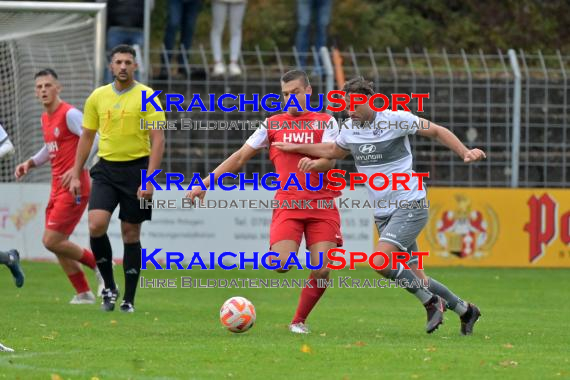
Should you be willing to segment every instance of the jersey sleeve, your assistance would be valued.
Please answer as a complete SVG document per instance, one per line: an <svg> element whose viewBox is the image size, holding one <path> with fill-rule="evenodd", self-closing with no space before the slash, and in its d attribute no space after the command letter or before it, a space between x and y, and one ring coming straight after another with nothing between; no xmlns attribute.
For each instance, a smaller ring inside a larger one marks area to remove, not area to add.
<svg viewBox="0 0 570 380"><path fill-rule="evenodd" d="M36 167L37 166L38 167L44 164L48 161L49 161L49 152L46 145L44 145L35 155L31 157Z"/></svg>
<svg viewBox="0 0 570 380"><path fill-rule="evenodd" d="M323 143L330 142L335 142L340 133L339 127L337 122L335 118L331 117L328 122L325 130L323 136L322 141Z"/></svg>
<svg viewBox="0 0 570 380"><path fill-rule="evenodd" d="M87 99L84 107L83 120L82 124L84 128L92 130L99 130L99 116L97 110L96 102L97 97L95 91Z"/></svg>
<svg viewBox="0 0 570 380"><path fill-rule="evenodd" d="M340 131L335 141L335 142L340 148L344 150L349 151L350 149L348 142L346 139L346 130L342 130L344 131Z"/></svg>
<svg viewBox="0 0 570 380"><path fill-rule="evenodd" d="M82 133L83 115L79 110L75 108L71 108L66 115L66 120L68 128L72 133L80 137ZM93 142L92 148L86 161L85 167L88 167L90 163L98 152L98 148L99 134L97 133ZM36 155L39 161L44 156L38 156L45 148L47 152L47 148L45 147L33 157L34 161L38 167L40 164L36 160ZM42 164L48 160L46 159ZM49 160L49 154L48 157Z"/></svg>
<svg viewBox="0 0 570 380"><path fill-rule="evenodd" d="M245 143L254 149L260 149L269 147L268 129L263 126L267 125L267 118L256 131L250 136Z"/></svg>
<svg viewBox="0 0 570 380"><path fill-rule="evenodd" d="M398 124L401 128L394 129L399 132L403 135L412 135L416 133L420 126L420 122L419 117L410 112L404 111L398 111L394 112L396 118L398 122Z"/></svg>
<svg viewBox="0 0 570 380"><path fill-rule="evenodd" d="M166 121L165 112L163 111L158 111L152 106L148 106L146 111L141 111L141 115L143 119L147 122L149 122ZM155 101L157 105L158 105L160 109L163 109L162 105L159 99L155 97ZM154 92L151 88L149 92Z"/></svg>
<svg viewBox="0 0 570 380"><path fill-rule="evenodd" d="M79 110L75 108L70 108L66 114L66 120L68 129L74 134L81 137L82 130L83 118L83 114Z"/></svg>

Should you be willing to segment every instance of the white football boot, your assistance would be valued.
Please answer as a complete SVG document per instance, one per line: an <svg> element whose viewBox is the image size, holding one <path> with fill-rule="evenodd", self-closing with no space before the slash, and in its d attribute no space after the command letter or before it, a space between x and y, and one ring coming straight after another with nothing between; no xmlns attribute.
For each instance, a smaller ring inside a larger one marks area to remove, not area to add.
<svg viewBox="0 0 570 380"><path fill-rule="evenodd" d="M95 295L90 291L85 292L81 293L75 295L69 303L72 304L95 304L96 300L96 299Z"/></svg>
<svg viewBox="0 0 570 380"><path fill-rule="evenodd" d="M8 347L3 345L0 342L0 352L14 352L14 350Z"/></svg>
<svg viewBox="0 0 570 380"><path fill-rule="evenodd" d="M291 324L289 325L289 329L292 333L301 334L309 334L309 330L308 326L301 322L299 323Z"/></svg>

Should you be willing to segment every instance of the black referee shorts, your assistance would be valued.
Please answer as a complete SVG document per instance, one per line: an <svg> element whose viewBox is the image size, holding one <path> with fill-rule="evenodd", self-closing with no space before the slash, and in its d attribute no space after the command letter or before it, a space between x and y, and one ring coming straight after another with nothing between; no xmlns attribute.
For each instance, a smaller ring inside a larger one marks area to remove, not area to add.
<svg viewBox="0 0 570 380"><path fill-rule="evenodd" d="M119 219L125 222L135 224L139 224L147 220L151 220L151 209L141 209L139 200L137 196L138 189L141 184L141 169L148 169L148 157L144 157L136 160L122 162L108 161L101 158L97 164L91 168L90 173L92 180L91 192L89 200L89 210L105 210L113 213L117 206L120 205Z"/></svg>

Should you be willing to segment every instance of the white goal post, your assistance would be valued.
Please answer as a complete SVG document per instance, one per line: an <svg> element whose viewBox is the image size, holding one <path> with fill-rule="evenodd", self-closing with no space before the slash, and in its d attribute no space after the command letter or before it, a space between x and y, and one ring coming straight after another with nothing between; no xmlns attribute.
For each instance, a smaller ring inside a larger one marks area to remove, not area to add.
<svg viewBox="0 0 570 380"><path fill-rule="evenodd" d="M32 13L36 12L47 13L51 12L58 13L85 14L94 17L95 41L95 50L97 53L94 60L95 78L96 86L102 83L103 70L106 63L106 51L105 47L106 37L106 3L74 3L52 2L26 1L2 1L0 4L0 14L8 12L25 12ZM45 30L23 31L14 30L13 34L3 28L0 29L3 33L0 36L0 40L14 39L18 38L18 34L39 34Z"/></svg>
<svg viewBox="0 0 570 380"><path fill-rule="evenodd" d="M40 125L42 106L35 97L34 74L38 71L48 67L53 69L58 73L62 88L61 98L81 110L85 101L94 88L102 84L106 61L106 11L107 7L105 3L78 3L23 1L0 1L0 122L4 127L16 149L16 154L7 160L0 161L0 182L13 182L15 165L37 152L43 145L43 137ZM25 180L34 182L44 182L50 180L49 165L45 167L35 170Z"/></svg>

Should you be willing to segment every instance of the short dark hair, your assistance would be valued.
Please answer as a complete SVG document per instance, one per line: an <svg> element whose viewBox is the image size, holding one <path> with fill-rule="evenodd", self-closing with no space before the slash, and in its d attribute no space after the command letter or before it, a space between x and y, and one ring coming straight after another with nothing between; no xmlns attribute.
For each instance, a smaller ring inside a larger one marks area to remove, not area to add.
<svg viewBox="0 0 570 380"><path fill-rule="evenodd" d="M310 84L307 73L306 72L302 70L295 69L289 71L282 75L281 80L283 83L287 83L298 79L302 79L305 87L309 86Z"/></svg>
<svg viewBox="0 0 570 380"><path fill-rule="evenodd" d="M58 75L57 74L53 69L49 68L46 68L39 71L34 75L34 79L37 79L38 77L47 76L51 75L51 76L57 80L58 79Z"/></svg>
<svg viewBox="0 0 570 380"><path fill-rule="evenodd" d="M342 91L348 94L351 93L357 94L361 94L371 96L375 94L373 82L368 81L361 76L348 80L344 85Z"/></svg>
<svg viewBox="0 0 570 380"><path fill-rule="evenodd" d="M126 44L122 44L115 46L112 50L110 54L110 56L111 60L115 54L120 53L124 53L131 54L135 59L136 57L136 53L135 49L131 46Z"/></svg>

